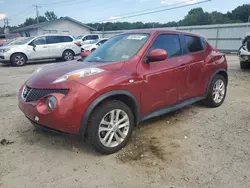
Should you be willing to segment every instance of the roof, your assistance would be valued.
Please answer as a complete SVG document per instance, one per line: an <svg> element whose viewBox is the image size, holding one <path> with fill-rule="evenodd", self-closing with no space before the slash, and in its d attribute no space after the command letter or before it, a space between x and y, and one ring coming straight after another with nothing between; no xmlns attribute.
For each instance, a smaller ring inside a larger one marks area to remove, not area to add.
<svg viewBox="0 0 250 188"><path fill-rule="evenodd" d="M158 29L143 29L128 31L120 34L135 33L143 33L147 34L162 33L177 34L181 34L185 35L185 34L189 35L198 36L200 37L201 36L195 33L185 31L175 30L162 28L162 29L160 28Z"/></svg>
<svg viewBox="0 0 250 188"><path fill-rule="evenodd" d="M81 22L69 17L62 17L60 18L55 20L44 22L37 24L35 24L24 27L11 31L12 32L16 32L25 31L27 30L39 28L49 24L51 24L61 20L67 20L75 23L82 26L87 28L93 31L96 30L96 29L85 24L84 24Z"/></svg>

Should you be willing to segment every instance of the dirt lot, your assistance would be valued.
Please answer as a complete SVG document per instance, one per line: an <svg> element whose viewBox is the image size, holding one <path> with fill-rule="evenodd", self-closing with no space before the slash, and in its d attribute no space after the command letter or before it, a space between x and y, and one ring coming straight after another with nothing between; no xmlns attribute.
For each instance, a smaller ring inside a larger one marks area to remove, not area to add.
<svg viewBox="0 0 250 188"><path fill-rule="evenodd" d="M42 64L34 64L19 68L18 67L0 66L0 140L5 139L4 145L0 145L0 187L5 188L32 188L37 187L60 188L65 187L69 188L92 187L97 188L126 187L185 188L250 188L250 75L250 71L241 71L237 57L228 55L229 67L229 83L228 94L225 102L220 108L210 109L197 104L168 115L145 122L135 130L132 139L125 149L115 155L103 156L93 151L89 145L74 137L57 135L34 129L17 107L17 90L24 81L29 78L33 71Z"/></svg>

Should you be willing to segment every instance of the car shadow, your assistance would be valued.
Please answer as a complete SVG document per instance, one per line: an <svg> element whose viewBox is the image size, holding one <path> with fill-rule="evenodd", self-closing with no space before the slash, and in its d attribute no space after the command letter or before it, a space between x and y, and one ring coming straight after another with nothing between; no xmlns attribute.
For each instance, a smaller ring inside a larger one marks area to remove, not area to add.
<svg viewBox="0 0 250 188"><path fill-rule="evenodd" d="M36 145L47 150L65 150L78 154L84 153L93 156L102 156L101 154L95 151L89 142L85 139L78 135L63 134L61 133L52 132L36 128L30 124L30 128L28 130L24 131L18 131L20 136L25 143L25 144L30 145Z"/></svg>

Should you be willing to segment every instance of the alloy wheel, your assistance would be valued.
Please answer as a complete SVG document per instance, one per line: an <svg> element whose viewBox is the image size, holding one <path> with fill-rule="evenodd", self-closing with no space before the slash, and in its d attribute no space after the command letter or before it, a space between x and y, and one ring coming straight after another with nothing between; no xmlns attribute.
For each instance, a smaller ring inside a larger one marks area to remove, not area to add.
<svg viewBox="0 0 250 188"><path fill-rule="evenodd" d="M213 96L212 94L214 102L218 104L219 103L224 99L225 95L226 88L225 86L225 82L224 84L223 80L220 79L216 81L213 88Z"/></svg>
<svg viewBox="0 0 250 188"><path fill-rule="evenodd" d="M15 60L15 64L17 65L21 65L20 66L24 64L25 62L25 58L22 56L16 56L14 60Z"/></svg>
<svg viewBox="0 0 250 188"><path fill-rule="evenodd" d="M127 113L122 110L118 109L116 109L108 112L102 119L99 125L99 128L98 133L100 141L105 147L112 148L117 146L121 144L126 138L129 132L130 126L130 122Z"/></svg>

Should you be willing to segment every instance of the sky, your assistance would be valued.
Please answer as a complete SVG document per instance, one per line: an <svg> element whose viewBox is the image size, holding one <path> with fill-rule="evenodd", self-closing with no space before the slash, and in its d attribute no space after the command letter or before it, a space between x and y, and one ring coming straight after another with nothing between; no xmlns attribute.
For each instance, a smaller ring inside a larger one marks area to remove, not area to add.
<svg viewBox="0 0 250 188"><path fill-rule="evenodd" d="M210 12L215 11L223 12L224 13L232 10L238 6L243 4L250 3L250 0L214 0L204 3L195 5L194 3L205 0L0 0L0 19L2 14L6 14L9 20L11 26L23 23L27 17L35 17L36 14L35 9L32 5L39 5L39 15L43 15L45 11L54 11L57 16L60 17L68 16L84 23L94 22L102 20L119 21L126 21L133 22L137 21L148 22L156 22L165 23L171 21L177 21L184 18L185 15L193 8L202 7L206 11ZM114 20L115 18L119 18L128 13L149 9L160 8L167 8L179 6L184 4L189 6L181 8L136 17ZM4 25L2 20L0 20L0 26Z"/></svg>

